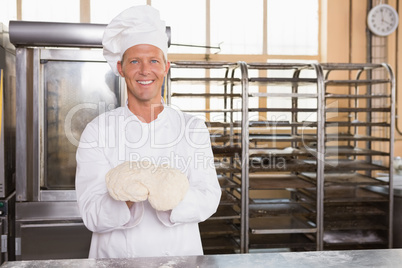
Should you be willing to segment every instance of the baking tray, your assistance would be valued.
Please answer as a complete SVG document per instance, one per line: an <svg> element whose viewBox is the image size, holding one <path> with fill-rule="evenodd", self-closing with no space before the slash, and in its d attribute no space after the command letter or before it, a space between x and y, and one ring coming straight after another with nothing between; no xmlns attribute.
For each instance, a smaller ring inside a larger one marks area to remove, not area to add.
<svg viewBox="0 0 402 268"><path fill-rule="evenodd" d="M280 134L254 134L254 133L249 135L249 139L250 143L255 142L267 142L271 141L282 142L298 142L305 141L303 142L317 141L317 137L314 135L300 135Z"/></svg>
<svg viewBox="0 0 402 268"><path fill-rule="evenodd" d="M345 159L330 160L326 159L324 165L325 171L336 171L338 170L342 172L349 172L355 170L389 170L389 167L379 165L365 161L359 160L343 160Z"/></svg>
<svg viewBox="0 0 402 268"><path fill-rule="evenodd" d="M372 216L386 216L387 212L374 205L373 205L365 203L361 204L357 204L353 205L348 204L338 205L324 205L324 217L330 220L332 219L336 219L340 217L347 217L351 215L355 217L363 216L367 215Z"/></svg>
<svg viewBox="0 0 402 268"><path fill-rule="evenodd" d="M341 185L387 185L387 183L383 181L377 179L366 175L354 172L336 172L332 173L324 173L324 186ZM316 173L302 173L303 176L305 176L315 182L317 177Z"/></svg>
<svg viewBox="0 0 402 268"><path fill-rule="evenodd" d="M275 171L286 171L291 172L289 171L298 172L311 172L316 170L316 165L314 161L295 159L287 160L289 159L278 159L272 158L272 161L265 165L263 161L253 162L250 166L250 173L258 172Z"/></svg>
<svg viewBox="0 0 402 268"><path fill-rule="evenodd" d="M347 186L333 186L324 188L324 202L388 202L388 198L385 196L366 189L361 187Z"/></svg>
<svg viewBox="0 0 402 268"><path fill-rule="evenodd" d="M279 121L272 121L266 120L268 121L249 121L249 124L250 128L260 128L275 129L281 127L287 127L285 128L294 127L308 127L313 128L317 127L317 122L307 121L297 122L283 121L277 120Z"/></svg>
<svg viewBox="0 0 402 268"><path fill-rule="evenodd" d="M324 220L324 230L387 230L388 227L383 224L382 224L375 220L371 220L366 218L353 218L355 219L335 220L334 219L328 220Z"/></svg>
<svg viewBox="0 0 402 268"><path fill-rule="evenodd" d="M351 204L371 202L376 202L381 203L389 201L387 197L383 194L377 193L363 187L349 186L331 186L324 188L324 204L332 204L330 203L339 204ZM314 198L316 195L316 191L309 188L300 189L295 193L305 198Z"/></svg>
<svg viewBox="0 0 402 268"><path fill-rule="evenodd" d="M302 156L310 154L307 150L303 149L287 147L288 148L278 149L279 148L271 149L255 148L251 148L249 149L249 153L250 157L256 158L269 156L272 157L287 157Z"/></svg>
<svg viewBox="0 0 402 268"><path fill-rule="evenodd" d="M223 188L237 188L242 187L237 183L236 183L228 178L225 174L217 174L219 183L222 189Z"/></svg>
<svg viewBox="0 0 402 268"><path fill-rule="evenodd" d="M239 135L226 135L218 133L210 133L210 138L212 143L216 143L221 142L219 143L237 142L241 142L241 136Z"/></svg>
<svg viewBox="0 0 402 268"><path fill-rule="evenodd" d="M240 233L240 230L233 224L227 221L217 220L213 220L215 221L206 221L199 223L200 232L202 236L206 237L207 236L214 236L233 235L237 235L237 237Z"/></svg>
<svg viewBox="0 0 402 268"><path fill-rule="evenodd" d="M306 181L308 180L303 179L299 176L294 174L262 174L249 174L249 190L257 189L255 190L270 189L274 189L295 188L312 188L317 187L313 183Z"/></svg>
<svg viewBox="0 0 402 268"><path fill-rule="evenodd" d="M295 250L299 249L306 250L316 250L316 243L314 238L307 236L303 234L267 234L263 235L249 234L249 249L279 248L287 248Z"/></svg>
<svg viewBox="0 0 402 268"><path fill-rule="evenodd" d="M240 200L227 191L226 190L222 190L222 193L220 201L220 205L235 205L240 203Z"/></svg>
<svg viewBox="0 0 402 268"><path fill-rule="evenodd" d="M217 172L220 173L232 173L230 172L236 173L240 173L242 169L234 167L226 163L220 162L215 162L214 164Z"/></svg>
<svg viewBox="0 0 402 268"><path fill-rule="evenodd" d="M272 216L289 215L300 215L307 216L311 217L315 215L315 212L302 204L294 202L294 201L286 199L282 199L280 200L276 200L269 203L251 203L249 206L249 214L251 218L262 217Z"/></svg>
<svg viewBox="0 0 402 268"><path fill-rule="evenodd" d="M364 127L390 127L390 123L386 122L374 122L372 121L368 122L362 121L352 120L350 121L329 121L325 122L325 126L328 127L344 127L342 126L357 127L359 126Z"/></svg>
<svg viewBox="0 0 402 268"><path fill-rule="evenodd" d="M249 80L250 85L256 84L260 86L265 85L269 85L271 86L276 85L293 87L317 85L317 78L291 78L287 77L283 78L279 77L250 77Z"/></svg>
<svg viewBox="0 0 402 268"><path fill-rule="evenodd" d="M254 234L271 234L294 233L315 233L317 230L313 224L299 218L287 215L289 216L264 217L254 218L250 218L249 221L250 232Z"/></svg>
<svg viewBox="0 0 402 268"><path fill-rule="evenodd" d="M235 253L234 251L240 249L239 248L239 244L234 238L230 237L209 237L207 238L203 237L201 238L203 247L204 253L213 254L211 253L218 254L218 251L223 250L227 250L232 251L234 252L229 252L231 253Z"/></svg>
<svg viewBox="0 0 402 268"><path fill-rule="evenodd" d="M356 244L358 245L365 244L386 244L387 240L382 236L380 232L368 230L350 230L348 231L324 231L323 240L326 246L341 245L348 245L348 246Z"/></svg>
<svg viewBox="0 0 402 268"><path fill-rule="evenodd" d="M235 154L240 154L242 153L242 149L240 146L234 145L224 145L222 146L212 146L212 149L214 156L231 156Z"/></svg>
<svg viewBox="0 0 402 268"><path fill-rule="evenodd" d="M392 82L388 79L375 79L371 80L326 80L326 82L325 82L327 87L335 86L337 87L341 86L354 87L371 85L382 84L386 84Z"/></svg>
<svg viewBox="0 0 402 268"><path fill-rule="evenodd" d="M233 219L239 219L240 217L240 213L236 211L233 207L234 206L226 205L220 205L217 210L209 219L210 220L214 220Z"/></svg>
<svg viewBox="0 0 402 268"><path fill-rule="evenodd" d="M342 133L339 133L335 134L326 134L325 137L325 141L382 141L386 142L389 141L389 138L372 136L360 135L356 134Z"/></svg>
<svg viewBox="0 0 402 268"><path fill-rule="evenodd" d="M229 122L222 122L206 121L205 123L207 127L214 128L221 128L224 130L227 128L236 128L241 129L242 125L242 123L241 121Z"/></svg>
<svg viewBox="0 0 402 268"><path fill-rule="evenodd" d="M241 98L242 96L242 94L224 93L173 93L172 92L171 97L183 97L198 98L202 98L206 99L211 98ZM224 81L223 77L222 79L217 80L218 79L213 79L215 80L220 81ZM227 80L230 81L235 81L233 80ZM237 79L236 83L238 81ZM176 78L179 79L181 78Z"/></svg>
<svg viewBox="0 0 402 268"><path fill-rule="evenodd" d="M389 94L370 94L372 95L364 94L340 94L330 93L326 93L325 97L328 99L330 98L333 99L339 98L340 99L345 99L343 98L352 99L379 99L383 98L387 99L391 98L391 95Z"/></svg>
<svg viewBox="0 0 402 268"><path fill-rule="evenodd" d="M348 146L327 146L325 149L325 155L326 157L331 156L362 156L378 155L387 156L390 154L389 153L381 151L372 150L364 148L360 148Z"/></svg>
<svg viewBox="0 0 402 268"><path fill-rule="evenodd" d="M209 78L205 77L173 77L175 78L170 78L171 83L178 83L176 84L182 83L188 85L194 85L199 84L204 85L208 83L215 85L240 85L241 79L237 78L225 77L213 77Z"/></svg>

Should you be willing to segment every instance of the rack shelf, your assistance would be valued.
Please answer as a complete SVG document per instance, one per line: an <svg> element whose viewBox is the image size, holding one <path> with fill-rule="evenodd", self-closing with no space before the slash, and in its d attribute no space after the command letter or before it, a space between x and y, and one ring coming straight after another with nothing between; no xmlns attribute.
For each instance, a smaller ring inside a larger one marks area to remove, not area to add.
<svg viewBox="0 0 402 268"><path fill-rule="evenodd" d="M356 249L381 248L391 247L393 198L386 190L392 186L392 166L395 107L395 80L391 68L386 64L352 64L266 63L188 62L172 63L168 81L168 104L191 98L197 99L197 104L205 103L205 107L180 107L184 111L205 116L206 124L210 130L217 171L223 195L218 212L200 226L205 250L209 253L243 253L251 251L292 250ZM173 74L178 70L190 70L199 69L196 74ZM388 173L390 178L387 182L377 179L378 174ZM173 91L172 83L187 86L185 90ZM381 188L385 191L373 191L371 187ZM204 85L204 90L191 87ZM385 74L381 77L377 76L378 70Z"/></svg>
<svg viewBox="0 0 402 268"><path fill-rule="evenodd" d="M241 101L244 92L241 87L242 77L238 64L223 62L173 62L168 75L167 102L180 107L182 111L202 116L211 134L212 149L214 154L216 171L222 191L221 201L216 213L206 221L199 224L205 254L234 253L241 253L241 215L241 190L242 180L241 169L238 164L241 159L242 145L241 147L242 137L241 131L242 125L242 108L235 104L235 100ZM188 98L196 99L199 106L189 105ZM183 85L185 90L173 90Z"/></svg>

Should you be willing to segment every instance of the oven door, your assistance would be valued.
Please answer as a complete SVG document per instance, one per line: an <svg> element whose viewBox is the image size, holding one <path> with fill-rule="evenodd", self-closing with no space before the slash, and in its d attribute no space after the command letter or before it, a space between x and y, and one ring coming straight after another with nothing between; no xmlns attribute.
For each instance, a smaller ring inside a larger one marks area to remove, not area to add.
<svg viewBox="0 0 402 268"><path fill-rule="evenodd" d="M76 164L75 155L81 134L87 124L100 114L120 106L124 97L121 90L124 86L120 78L114 75L104 58L100 49L63 49L26 48L17 50L17 67L21 66L20 72L25 72L28 82L32 75L32 84L19 80L19 89L21 97L18 115L22 119L19 134L24 131L26 136L19 139L19 151L20 170L17 179L17 201L75 201L75 178Z"/></svg>

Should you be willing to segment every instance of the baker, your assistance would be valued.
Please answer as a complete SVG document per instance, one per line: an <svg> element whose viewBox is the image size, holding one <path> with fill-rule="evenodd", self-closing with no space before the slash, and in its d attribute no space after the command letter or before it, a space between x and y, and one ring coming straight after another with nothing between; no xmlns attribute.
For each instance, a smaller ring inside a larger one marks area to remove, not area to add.
<svg viewBox="0 0 402 268"><path fill-rule="evenodd" d="M93 232L89 254L89 258L122 258L160 256L199 255L203 253L198 223L205 220L215 213L220 200L221 192L214 166L209 134L204 122L200 119L163 104L161 89L170 64L167 60L168 41L165 24L161 19L157 10L149 6L135 6L124 11L111 21L105 30L103 38L103 54L114 73L124 78L127 86L127 100L124 106L103 113L88 124L82 134L77 152L76 190L79 209L85 226ZM164 211L153 209L148 200L137 202L116 200L109 195L105 179L106 174L112 169L127 161L138 163L151 163L156 166L165 165L179 170L188 178L189 186L183 198L174 208Z"/></svg>

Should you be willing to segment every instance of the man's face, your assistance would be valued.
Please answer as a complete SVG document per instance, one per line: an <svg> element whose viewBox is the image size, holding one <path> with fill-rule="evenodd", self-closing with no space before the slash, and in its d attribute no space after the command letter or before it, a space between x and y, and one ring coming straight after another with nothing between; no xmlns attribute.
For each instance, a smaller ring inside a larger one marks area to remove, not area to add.
<svg viewBox="0 0 402 268"><path fill-rule="evenodd" d="M144 44L136 45L126 50L124 54L123 62L117 62L117 68L121 76L125 78L128 90L128 99L130 104L130 100L144 103L155 104L159 104L161 101L161 90L164 78L168 71L170 66L169 62L165 63L164 56L162 50L152 45Z"/></svg>

